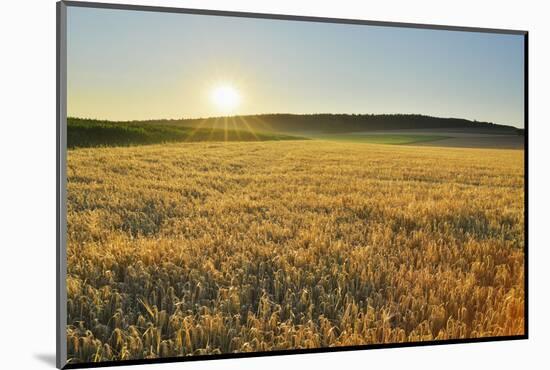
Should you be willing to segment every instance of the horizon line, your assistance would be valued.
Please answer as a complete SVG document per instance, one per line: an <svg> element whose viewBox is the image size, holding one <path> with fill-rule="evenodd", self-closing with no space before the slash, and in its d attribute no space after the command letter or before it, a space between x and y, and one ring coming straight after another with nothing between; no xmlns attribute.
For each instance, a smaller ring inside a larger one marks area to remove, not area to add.
<svg viewBox="0 0 550 370"><path fill-rule="evenodd" d="M518 129L526 129L523 127L519 127L513 124L504 124L494 122L460 117L446 116L435 116L419 113L330 113L326 112L320 113L293 113L283 112L276 113L272 112L270 113L256 113L240 114L220 115L193 117L161 118L133 119L128 119L120 120L105 118L87 117L67 115L67 119L73 119L92 120L108 122L118 122L122 123L135 122L170 121L181 121L202 120L226 118L236 117L257 116L312 116L416 116L440 119L453 120L463 120L475 123L490 124L494 125L512 127Z"/></svg>

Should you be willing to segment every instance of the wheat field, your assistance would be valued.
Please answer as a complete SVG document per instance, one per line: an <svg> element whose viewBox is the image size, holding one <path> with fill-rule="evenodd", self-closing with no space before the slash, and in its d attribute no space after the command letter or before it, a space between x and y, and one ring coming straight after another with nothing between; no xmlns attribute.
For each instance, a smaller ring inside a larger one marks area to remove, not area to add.
<svg viewBox="0 0 550 370"><path fill-rule="evenodd" d="M117 148L74 149L68 151L67 340L69 363L228 353L515 335L524 334L524 185L523 150L464 149L309 141L226 143L205 142Z"/></svg>

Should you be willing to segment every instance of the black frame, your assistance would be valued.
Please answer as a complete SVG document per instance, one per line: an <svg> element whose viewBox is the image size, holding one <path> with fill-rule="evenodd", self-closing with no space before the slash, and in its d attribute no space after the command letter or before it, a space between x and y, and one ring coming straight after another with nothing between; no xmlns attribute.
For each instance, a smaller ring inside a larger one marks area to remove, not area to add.
<svg viewBox="0 0 550 370"><path fill-rule="evenodd" d="M56 172L57 176L56 193L57 199L56 220L57 236L56 262L57 304L56 358L57 368L64 369L89 368L131 365L198 361L318 353L353 351L371 349L396 348L454 344L491 342L528 339L529 324L528 285L528 187L529 158L528 143L528 113L529 109L528 88L528 31L522 30L498 29L410 23L392 22L290 15L227 11L154 6L73 1L63 1L56 2L57 20L57 61L56 65L57 81L57 113ZM303 349L299 349L203 355L98 362L92 363L64 364L66 355L66 340L64 335L66 328L66 285L66 190L65 186L66 154L66 67L66 7L75 7L189 14L300 21L378 26L485 33L523 35L524 39L524 222L525 226L524 245L524 289L525 293L524 312L524 335L425 341L421 342L392 343Z"/></svg>

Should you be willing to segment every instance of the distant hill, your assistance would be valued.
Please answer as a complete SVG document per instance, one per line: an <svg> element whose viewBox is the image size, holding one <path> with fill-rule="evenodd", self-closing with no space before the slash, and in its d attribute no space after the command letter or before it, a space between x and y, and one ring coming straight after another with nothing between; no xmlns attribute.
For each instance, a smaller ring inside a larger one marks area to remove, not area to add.
<svg viewBox="0 0 550 370"><path fill-rule="evenodd" d="M512 126L501 125L489 122L472 121L458 118L444 118L412 114L363 114L359 115L355 114L264 114L260 115L251 115L227 117L215 117L203 119L186 119L141 121L142 123L179 125L190 127L226 128L268 132L273 131L277 132L300 133L318 132L331 133L341 133L380 130L431 129L477 128L502 133L516 134L518 129Z"/></svg>
<svg viewBox="0 0 550 370"><path fill-rule="evenodd" d="M82 147L139 145L169 142L222 141L246 141L291 140L320 137L325 134L330 135L374 131L409 130L414 129L473 130L479 133L509 134L522 135L524 131L515 127L455 118L441 118L422 115L388 114L378 115L320 114L299 115L295 114L264 114L243 116L215 117L203 119L167 119L140 121L113 121L77 118L68 118L68 128L67 139L69 148Z"/></svg>

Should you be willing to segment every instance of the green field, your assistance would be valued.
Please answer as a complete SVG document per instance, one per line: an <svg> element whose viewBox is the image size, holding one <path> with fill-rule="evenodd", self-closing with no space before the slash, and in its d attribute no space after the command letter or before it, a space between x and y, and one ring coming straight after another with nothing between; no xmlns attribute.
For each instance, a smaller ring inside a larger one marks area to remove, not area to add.
<svg viewBox="0 0 550 370"><path fill-rule="evenodd" d="M366 143L375 144L403 145L424 142L436 141L449 138L448 136L436 135L407 135L377 134L334 134L332 135L315 135L314 138L322 140L346 142Z"/></svg>
<svg viewBox="0 0 550 370"><path fill-rule="evenodd" d="M102 147L146 145L180 142L242 142L298 140L310 139L337 142L394 145L411 145L429 143L440 146L503 148L513 149L522 147L522 141L518 135L502 134L502 129L496 128L492 131L465 128L469 136L463 138L460 131L431 132L403 132L392 130L391 127L400 127L395 121L387 131L355 131L333 118L321 125L316 131L307 129L311 127L308 116L293 117L301 123L301 130L290 130L281 121L259 121L259 117L234 116L236 117L219 117L214 119L178 120L120 121L114 121L74 118L67 118L67 148ZM333 125L329 127L328 121Z"/></svg>

